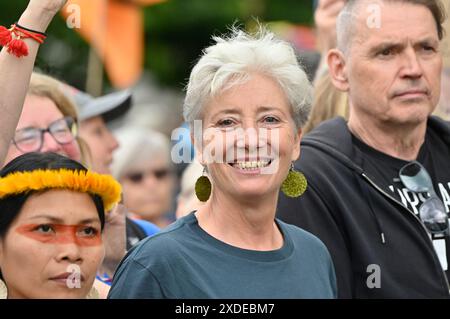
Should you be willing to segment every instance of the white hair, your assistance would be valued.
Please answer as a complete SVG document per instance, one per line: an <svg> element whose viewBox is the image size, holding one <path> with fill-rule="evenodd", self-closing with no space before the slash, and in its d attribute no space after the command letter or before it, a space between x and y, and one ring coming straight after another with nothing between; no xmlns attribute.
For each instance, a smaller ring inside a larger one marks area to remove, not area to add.
<svg viewBox="0 0 450 319"><path fill-rule="evenodd" d="M148 163L155 159L161 159L166 162L169 167L172 165L170 154L170 141L164 134L147 128L139 127L125 127L114 131L114 134L120 145L113 155L113 162L111 166L112 174L116 179L120 179L131 170L135 169L143 163Z"/></svg>
<svg viewBox="0 0 450 319"><path fill-rule="evenodd" d="M352 24L354 23L353 18L353 12L354 6L353 2L347 2L347 3L337 16L336 21L336 30L337 48L342 52L348 54L349 50L352 28Z"/></svg>
<svg viewBox="0 0 450 319"><path fill-rule="evenodd" d="M306 123L311 109L312 97L312 88L305 72L298 62L294 49L289 43L275 38L274 34L261 27L256 34L252 35L233 27L229 37L213 37L215 44L205 49L200 59L192 70L186 91L183 113L185 120L192 125L193 121L201 119L202 111L208 100L235 85L241 84L247 80L252 72L256 72L269 76L275 80L283 90L292 108L296 127L300 128Z"/></svg>
<svg viewBox="0 0 450 319"><path fill-rule="evenodd" d="M352 38L355 32L355 24L357 20L359 11L363 4L369 4L374 1L365 0L367 1L361 0L356 1L354 0L348 0L338 15L336 19L336 25L337 47L340 51L348 55L350 54L350 49L352 42Z"/></svg>

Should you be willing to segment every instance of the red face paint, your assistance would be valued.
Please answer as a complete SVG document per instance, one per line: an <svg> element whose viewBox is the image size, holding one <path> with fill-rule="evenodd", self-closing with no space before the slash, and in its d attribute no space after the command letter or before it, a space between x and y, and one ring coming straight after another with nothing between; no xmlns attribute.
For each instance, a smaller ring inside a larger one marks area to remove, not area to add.
<svg viewBox="0 0 450 319"><path fill-rule="evenodd" d="M100 231L96 231L96 233L89 234L85 234L84 230L92 227L84 225L70 225L48 224L29 224L18 227L16 231L20 234L43 243L54 244L69 244L73 243L79 246L97 246L102 244L102 239ZM44 227L45 231L40 228Z"/></svg>

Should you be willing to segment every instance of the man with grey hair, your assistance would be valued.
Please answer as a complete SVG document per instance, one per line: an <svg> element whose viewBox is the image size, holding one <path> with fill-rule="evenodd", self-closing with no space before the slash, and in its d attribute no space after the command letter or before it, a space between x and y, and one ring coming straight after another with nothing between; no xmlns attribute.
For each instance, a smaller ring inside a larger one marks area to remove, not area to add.
<svg viewBox="0 0 450 319"><path fill-rule="evenodd" d="M333 84L340 90L349 93L350 113L348 123L340 117L323 123L302 140L302 155L295 165L308 178L308 189L300 199L291 199L281 196L278 207L278 216L285 221L297 225L318 236L327 246L333 258L337 276L338 294L339 298L449 298L449 286L446 274L450 249L448 215L450 204L450 125L431 115L439 100L442 63L440 44L443 34L442 25L445 15L439 0L349 0L339 15L337 23L337 48L329 51L327 59Z"/></svg>

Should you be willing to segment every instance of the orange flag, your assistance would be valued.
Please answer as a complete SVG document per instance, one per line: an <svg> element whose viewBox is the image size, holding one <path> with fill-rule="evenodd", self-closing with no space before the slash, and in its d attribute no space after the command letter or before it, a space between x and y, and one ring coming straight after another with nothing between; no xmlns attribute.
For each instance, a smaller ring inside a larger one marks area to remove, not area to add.
<svg viewBox="0 0 450 319"><path fill-rule="evenodd" d="M134 84L139 78L142 72L144 44L143 15L140 7L158 3L165 0L69 0L65 7L63 8L62 13L65 18L75 19L78 12L79 16L80 27L75 27L75 30L95 49L102 60L107 73L113 85L118 88L125 88Z"/></svg>

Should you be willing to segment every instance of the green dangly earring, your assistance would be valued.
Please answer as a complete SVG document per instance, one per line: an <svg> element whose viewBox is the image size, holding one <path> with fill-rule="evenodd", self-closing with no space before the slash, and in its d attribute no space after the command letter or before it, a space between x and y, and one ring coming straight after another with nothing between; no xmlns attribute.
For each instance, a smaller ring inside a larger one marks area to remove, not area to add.
<svg viewBox="0 0 450 319"><path fill-rule="evenodd" d="M206 166L205 166L203 171L203 175L197 179L195 186L195 193L197 197L201 202L205 202L209 199L211 192L211 187L212 189L211 183L209 179L205 174L207 171Z"/></svg>
<svg viewBox="0 0 450 319"><path fill-rule="evenodd" d="M287 177L282 184L281 189L284 194L289 197L298 197L302 195L305 191L307 187L307 180L303 173L295 171L293 163L291 163L291 167Z"/></svg>

